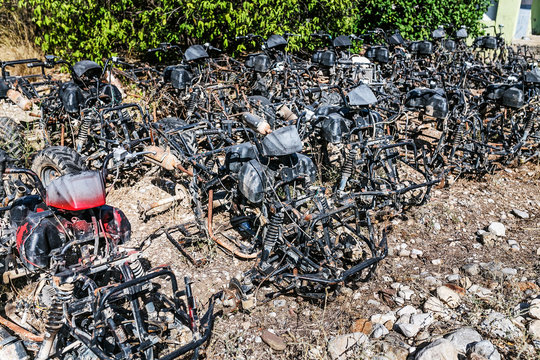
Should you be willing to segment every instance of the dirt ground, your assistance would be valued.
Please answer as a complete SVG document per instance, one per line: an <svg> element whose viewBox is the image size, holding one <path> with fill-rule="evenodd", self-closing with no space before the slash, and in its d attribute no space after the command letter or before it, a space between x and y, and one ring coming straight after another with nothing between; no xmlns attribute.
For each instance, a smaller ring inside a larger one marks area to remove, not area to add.
<svg viewBox="0 0 540 360"><path fill-rule="evenodd" d="M389 236L390 256L382 261L373 280L359 284L353 289L344 287L338 295L323 302L314 302L291 296L284 296L263 304L263 296L259 294L257 306L248 313L232 310L222 304L217 308L223 312L217 319L213 335L206 349L207 359L252 359L256 358L291 359L326 359L325 347L329 339L336 335L349 333L355 320L397 308L393 300L383 295L392 291L391 284L397 282L409 285L416 295L408 303L418 308L433 289L423 280L430 276L444 279L445 275L458 273L461 266L474 262L498 262L517 269L519 276L532 281L539 278L540 256L536 253L540 246L540 165L530 163L517 168L507 169L480 179L459 179L449 187L434 190L426 205L416 208L394 219ZM163 235L150 242L143 252L153 265L170 264L179 278L189 276L193 281L194 291L202 307L211 294L227 288L232 277L240 277L242 272L253 266L255 262L238 260L212 243L204 242L185 248L195 259L206 258L208 263L199 267L193 266ZM131 221L133 233L132 242L139 245L152 233L161 227L193 221L193 217L184 203L144 220L137 209L139 203L143 205L171 196L159 186L160 173L144 176L133 185L116 187L110 191L108 202L124 211ZM490 247L480 244L476 232L487 227L492 221L499 221L506 225L506 238ZM276 352L260 340L261 332L268 328L286 340L287 348L282 352ZM434 331L442 333L452 329L452 325L474 324L474 316L470 312ZM500 310L512 309L519 301L520 293L510 293L516 298L506 297L507 302L496 303ZM399 249L419 249L423 254L415 258L398 256ZM530 219L521 219L511 214L514 208L528 212ZM512 250L505 240L516 240L520 247L519 251ZM226 226L224 221L215 231L218 237ZM483 279L470 278L473 283L482 283ZM499 291L505 294L505 287L501 284Z"/></svg>

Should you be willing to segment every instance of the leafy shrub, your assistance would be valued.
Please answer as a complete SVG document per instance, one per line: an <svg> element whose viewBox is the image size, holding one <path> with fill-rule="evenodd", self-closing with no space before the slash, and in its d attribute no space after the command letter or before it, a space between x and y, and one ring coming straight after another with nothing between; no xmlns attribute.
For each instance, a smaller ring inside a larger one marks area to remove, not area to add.
<svg viewBox="0 0 540 360"><path fill-rule="evenodd" d="M429 36L432 30L436 29L439 25L452 25L457 29L462 25L467 26L469 35L476 36L482 32L482 25L479 21L490 5L491 0L360 0L363 11L359 12L355 20L354 29L358 32L362 32L379 27L388 30L399 29L404 38L413 39L422 39Z"/></svg>
<svg viewBox="0 0 540 360"><path fill-rule="evenodd" d="M289 49L294 51L302 47L313 49L313 43L308 35L314 32L323 31L333 34L348 34L379 26L389 28L398 27L406 36L426 34L428 29L418 29L413 26L421 23L432 28L443 22L469 25L475 32L478 28L476 21L482 14L489 0L438 0L212 0L158 0L154 1L134 0L18 0L17 7L33 14L32 21L38 29L37 44L47 53L52 53L69 60L88 58L99 61L106 57L119 53L137 54L164 41L184 45L207 42L230 53L236 53L245 49L245 45L234 40L236 36L251 33L267 36L274 33L292 32L302 36L291 38ZM0 0L1 5L15 0Z"/></svg>

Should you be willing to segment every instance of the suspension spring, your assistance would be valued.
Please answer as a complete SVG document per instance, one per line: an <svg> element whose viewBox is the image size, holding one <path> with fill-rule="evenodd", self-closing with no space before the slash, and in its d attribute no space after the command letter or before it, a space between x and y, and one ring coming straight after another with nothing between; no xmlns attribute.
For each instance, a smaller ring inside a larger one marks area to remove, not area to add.
<svg viewBox="0 0 540 360"><path fill-rule="evenodd" d="M356 157L357 153L357 149L353 148L348 152L348 153L343 166L342 169L342 175L339 188L339 191L343 191L350 176L353 174L354 170L354 164Z"/></svg>
<svg viewBox="0 0 540 360"><path fill-rule="evenodd" d="M189 98L187 106L187 116L190 117L191 117L198 103L198 97L199 93L197 89L193 91L192 92Z"/></svg>
<svg viewBox="0 0 540 360"><path fill-rule="evenodd" d="M349 177L353 174L354 170L354 162L356 158L357 152L358 151L354 148L348 152L346 159L342 168L342 173L345 177L345 175Z"/></svg>
<svg viewBox="0 0 540 360"><path fill-rule="evenodd" d="M128 265L130 266L134 278L138 278L144 275L145 273L140 260L138 259Z"/></svg>
<svg viewBox="0 0 540 360"><path fill-rule="evenodd" d="M283 223L284 219L284 213L281 211L276 213L270 218L267 231L264 240L264 246L263 253L261 258L261 262L267 262L269 255L272 251L279 237L280 229Z"/></svg>
<svg viewBox="0 0 540 360"><path fill-rule="evenodd" d="M458 146L463 140L464 134L464 123L462 122L461 121L458 125L454 139L453 144L454 147Z"/></svg>
<svg viewBox="0 0 540 360"><path fill-rule="evenodd" d="M77 137L76 142L77 151L81 151L83 147L86 143L88 137L89 129L91 125L92 121L92 117L88 116L85 116L82 120L81 125L80 125Z"/></svg>

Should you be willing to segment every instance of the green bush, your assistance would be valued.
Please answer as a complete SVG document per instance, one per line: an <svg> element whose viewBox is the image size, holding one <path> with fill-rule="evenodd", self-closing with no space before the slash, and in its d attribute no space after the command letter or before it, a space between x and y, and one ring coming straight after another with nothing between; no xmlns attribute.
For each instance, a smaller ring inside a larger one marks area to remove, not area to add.
<svg viewBox="0 0 540 360"><path fill-rule="evenodd" d="M45 52L55 54L69 60L88 58L100 61L104 58L118 53L136 55L164 41L186 46L190 44L208 42L230 53L237 53L245 49L245 44L235 42L235 36L251 33L267 36L274 33L292 32L302 36L291 38L289 49L293 51L302 48L312 49L314 45L309 36L312 32L324 31L335 35L359 32L380 26L387 28L398 27L406 36L426 34L428 29L417 29L413 25L422 24L432 28L441 23L451 22L468 25L475 32L479 28L477 22L490 0L453 1L419 0L207 0L158 0L154 1L130 0L18 0L18 7L33 13L32 21L38 31L36 42ZM1 5L12 1L0 0Z"/></svg>
<svg viewBox="0 0 540 360"><path fill-rule="evenodd" d="M379 27L385 30L399 29L404 38L418 40L429 37L432 30L436 29L440 25L451 24L457 28L463 25L467 26L469 35L476 36L482 33L482 25L479 21L490 5L491 0L359 0L363 10L359 12L355 20L354 28L356 32L361 33Z"/></svg>

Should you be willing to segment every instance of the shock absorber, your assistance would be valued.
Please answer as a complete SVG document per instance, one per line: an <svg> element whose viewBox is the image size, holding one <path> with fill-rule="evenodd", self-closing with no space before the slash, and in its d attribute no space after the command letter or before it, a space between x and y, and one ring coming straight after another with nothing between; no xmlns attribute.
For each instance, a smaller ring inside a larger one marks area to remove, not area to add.
<svg viewBox="0 0 540 360"><path fill-rule="evenodd" d="M357 149L356 148L352 148L348 153L343 166L342 169L342 175L338 191L343 191L345 188L347 182L351 175L353 174L354 170L354 162L356 158L357 153Z"/></svg>
<svg viewBox="0 0 540 360"><path fill-rule="evenodd" d="M92 121L92 117L88 115L84 117L83 117L78 133L76 141L76 151L81 152L83 147L86 143L88 137L89 129L91 125Z"/></svg>
<svg viewBox="0 0 540 360"><path fill-rule="evenodd" d="M525 126L522 137L520 140L521 142L525 142L527 139L532 129L534 121L535 118L536 120L536 113L532 113L534 114L530 116L529 117Z"/></svg>
<svg viewBox="0 0 540 360"><path fill-rule="evenodd" d="M140 259L136 259L136 260L130 263L129 265L133 274L133 276L134 278L138 278L144 275L146 273L145 272L140 261Z"/></svg>
<svg viewBox="0 0 540 360"><path fill-rule="evenodd" d="M187 104L187 117L191 117L197 105L198 101L199 90L198 89L194 89L191 93Z"/></svg>
<svg viewBox="0 0 540 360"><path fill-rule="evenodd" d="M45 330L46 328L45 339L41 346L38 354L36 358L38 360L44 360L49 358L49 355L53 346L56 335L63 325L63 305L72 299L74 285L71 283L65 283L58 285L52 284L56 291L52 303L47 312L45 320Z"/></svg>
<svg viewBox="0 0 540 360"><path fill-rule="evenodd" d="M264 241L263 252L261 258L261 265L266 264L267 260L275 245L278 240L281 226L284 220L284 214L281 210L270 217L267 231L265 235ZM263 268L266 266L262 266Z"/></svg>

